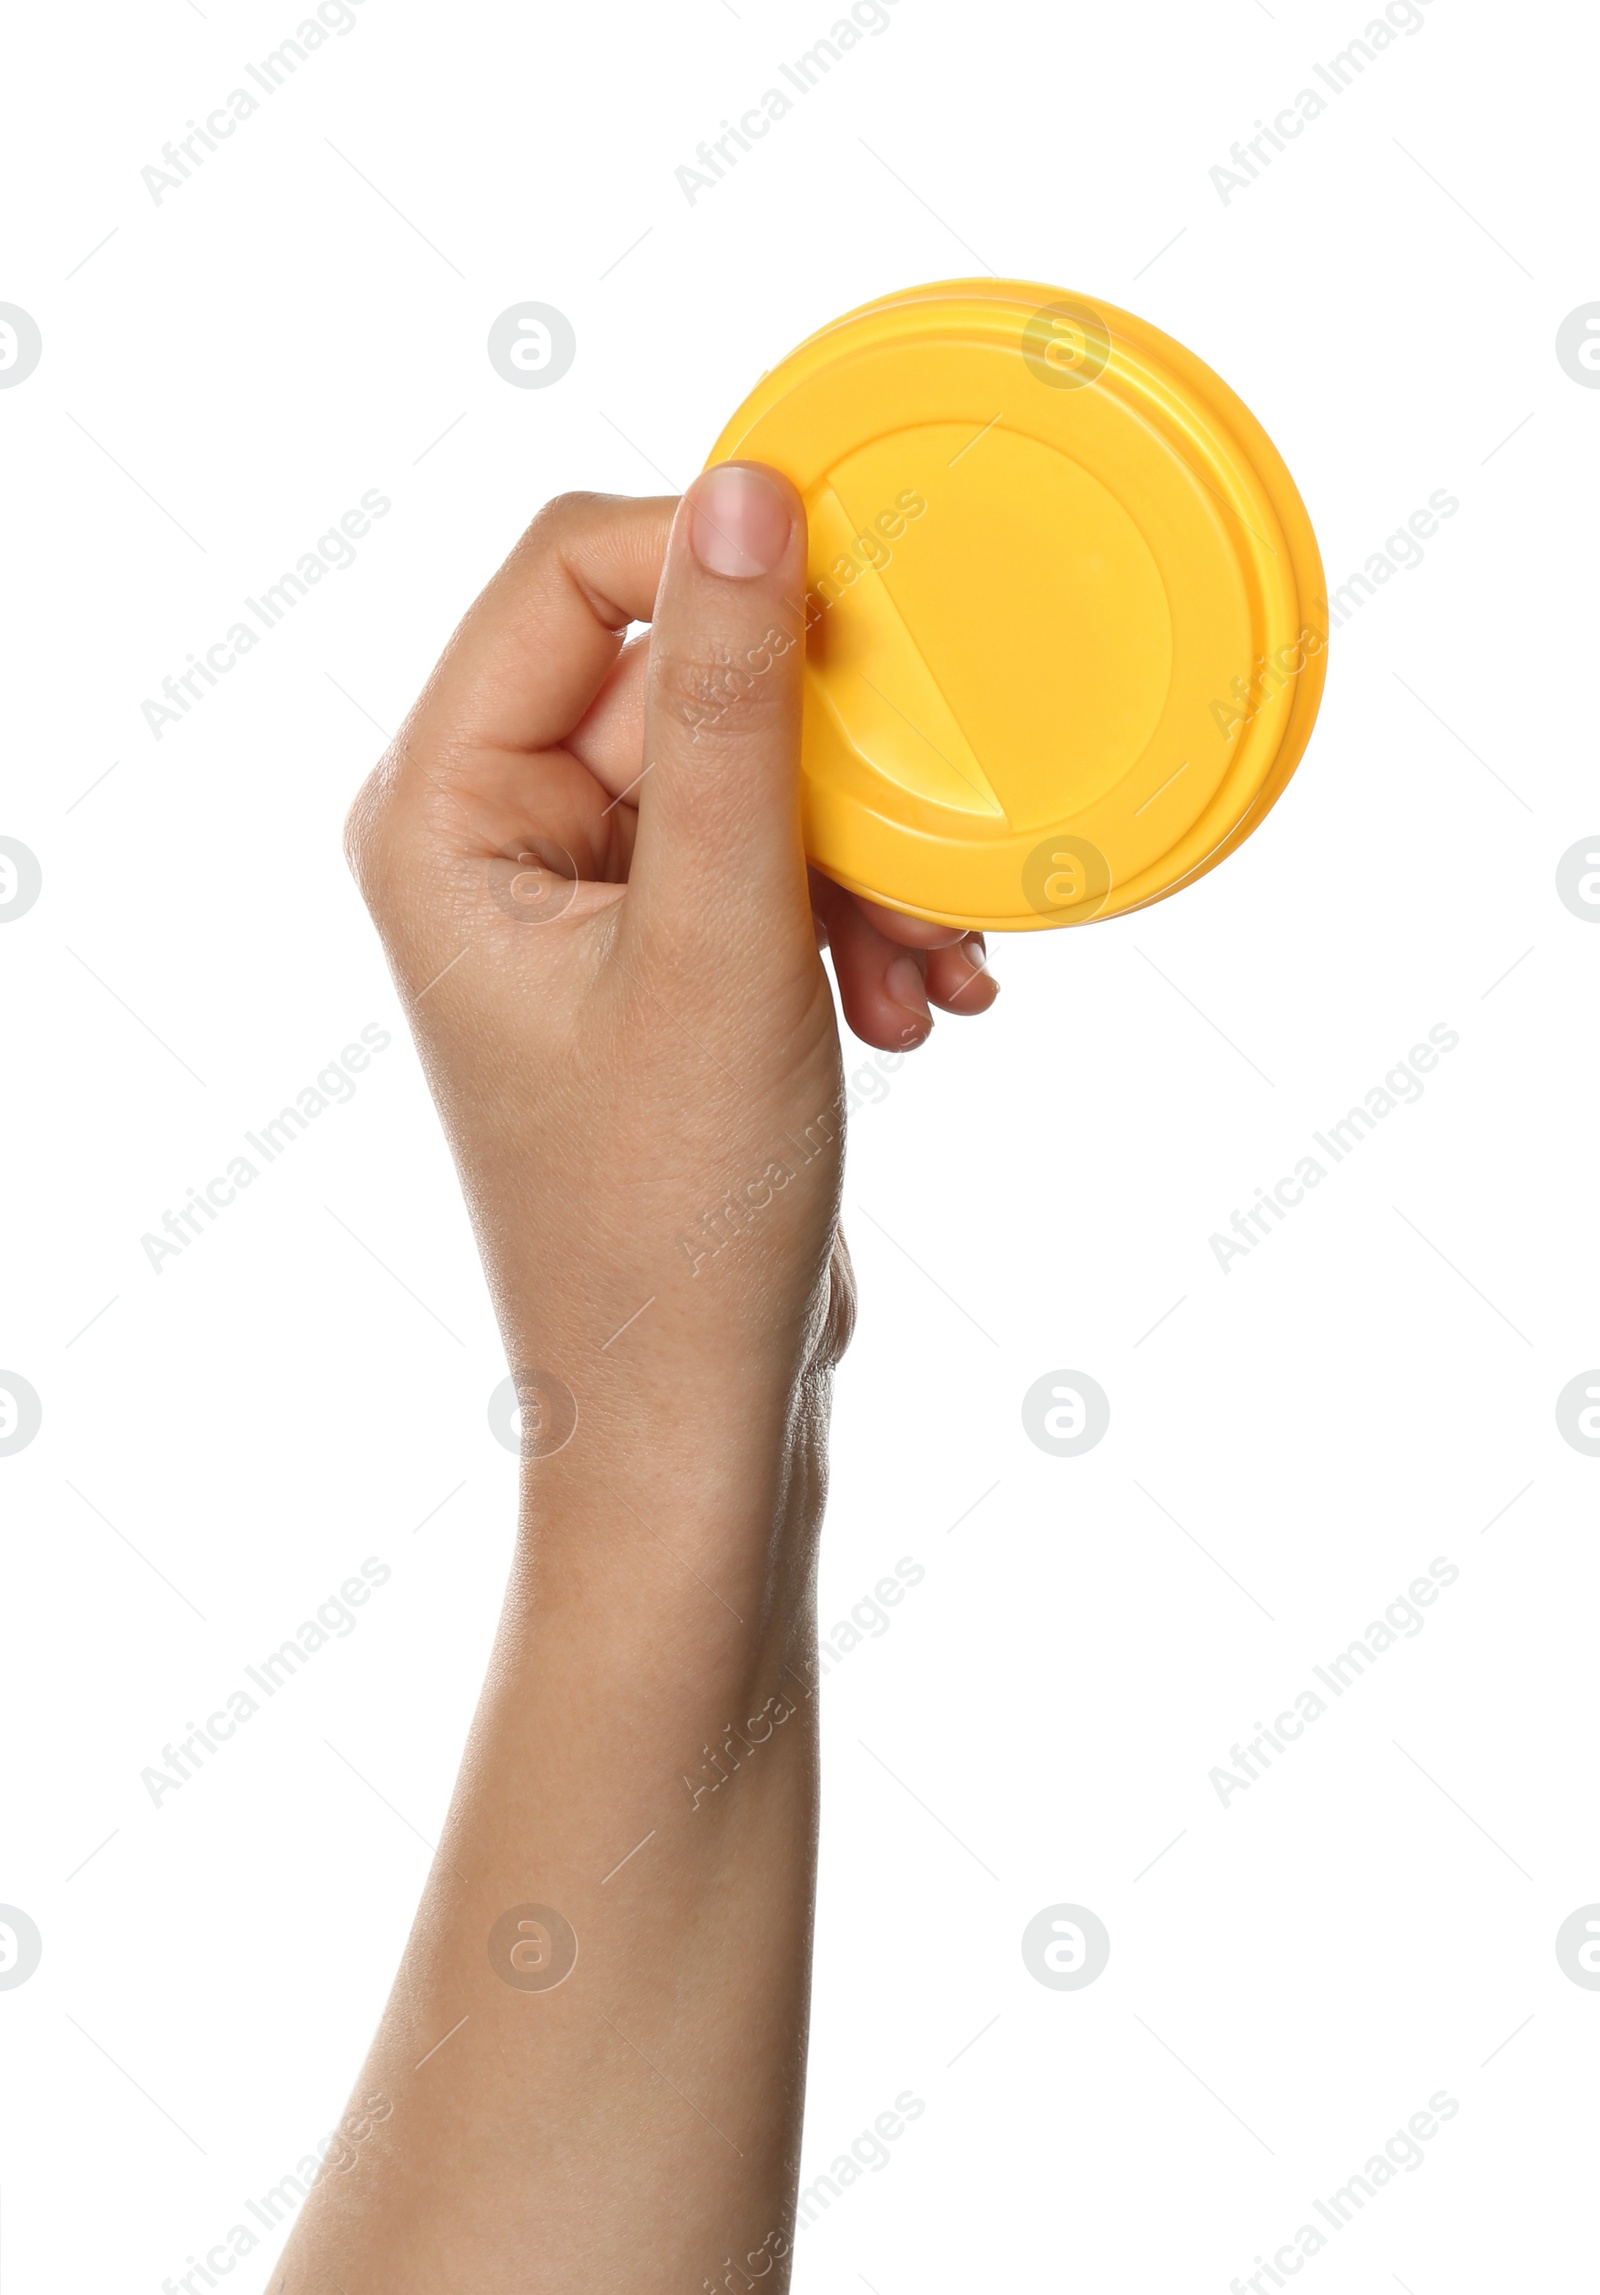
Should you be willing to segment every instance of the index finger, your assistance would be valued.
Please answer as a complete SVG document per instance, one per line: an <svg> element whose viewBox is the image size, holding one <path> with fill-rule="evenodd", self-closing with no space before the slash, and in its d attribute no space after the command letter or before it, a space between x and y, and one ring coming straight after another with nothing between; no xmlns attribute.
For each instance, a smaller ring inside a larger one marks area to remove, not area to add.
<svg viewBox="0 0 1600 2295"><path fill-rule="evenodd" d="M676 501L671 497L633 498L571 492L542 508L456 629L412 715L408 731L469 779L472 751L532 753L558 746L581 719L622 647L629 623L651 619Z"/></svg>

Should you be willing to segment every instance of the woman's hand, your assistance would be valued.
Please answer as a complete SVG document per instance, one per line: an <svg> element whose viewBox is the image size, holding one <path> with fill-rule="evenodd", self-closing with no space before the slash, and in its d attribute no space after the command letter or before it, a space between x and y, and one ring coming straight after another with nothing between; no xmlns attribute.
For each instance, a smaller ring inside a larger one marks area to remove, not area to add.
<svg viewBox="0 0 1600 2295"><path fill-rule="evenodd" d="M995 996L980 941L866 905L805 870L799 835L797 761L804 636L805 533L802 506L786 480L755 465L730 464L703 475L683 502L568 496L545 510L472 610L351 817L350 852L400 983L465 1184L516 1376L559 1376L582 1402L602 1345L627 1378L681 1368L686 1351L722 1391L801 1367L838 1342L843 1263L834 1256L841 1106L838 1041L818 941L830 940L847 1019L873 1045L905 1051L928 1036L931 1006L981 1012ZM650 636L625 644L629 622L649 620Z"/></svg>

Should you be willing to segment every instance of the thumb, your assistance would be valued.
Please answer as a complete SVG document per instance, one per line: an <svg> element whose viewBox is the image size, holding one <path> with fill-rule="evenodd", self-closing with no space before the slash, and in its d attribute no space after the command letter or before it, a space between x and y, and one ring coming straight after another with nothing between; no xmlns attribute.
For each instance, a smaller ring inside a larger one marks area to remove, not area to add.
<svg viewBox="0 0 1600 2295"><path fill-rule="evenodd" d="M652 624L644 726L644 770L638 793L638 833L629 879L629 908L647 928L658 921L676 936L709 925L722 944L732 936L748 947L801 935L808 955L813 951L800 817L799 766L804 655L805 513L789 480L761 464L733 462L703 472L681 501L672 527Z"/></svg>

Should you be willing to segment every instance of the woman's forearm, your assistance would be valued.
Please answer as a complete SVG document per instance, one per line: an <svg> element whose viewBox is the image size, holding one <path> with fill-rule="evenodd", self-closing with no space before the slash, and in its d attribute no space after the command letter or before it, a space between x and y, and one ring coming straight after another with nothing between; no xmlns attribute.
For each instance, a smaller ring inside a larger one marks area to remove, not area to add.
<svg viewBox="0 0 1600 2295"><path fill-rule="evenodd" d="M524 1520L495 1649L441 1845L384 2020L354 2093L394 2107L313 2196L285 2260L284 2295L339 2281L354 2295L494 2286L666 2285L787 2284L803 2093L817 1812L812 1582L821 1503L827 1372L817 1372L791 1397L739 1398L716 1451L696 1470L682 1424L611 1440L616 1411L584 1411L566 1448L527 1467ZM789 1421L781 1443L752 1430L763 1417Z"/></svg>

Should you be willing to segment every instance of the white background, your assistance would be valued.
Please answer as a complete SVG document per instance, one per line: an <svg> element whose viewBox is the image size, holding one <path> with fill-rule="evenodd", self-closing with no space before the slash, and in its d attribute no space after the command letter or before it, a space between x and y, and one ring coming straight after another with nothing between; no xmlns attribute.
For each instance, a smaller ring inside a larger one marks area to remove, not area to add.
<svg viewBox="0 0 1600 2295"><path fill-rule="evenodd" d="M377 0L159 206L139 173L296 27L295 0L105 2L13 18L3 173L13 227L0 292L39 321L44 359L0 404L10 512L0 574L12 654L0 827L39 855L43 896L0 936L7 1150L0 1358L42 1396L42 1433L3 1460L5 1803L0 1888L43 1932L39 1972L0 1998L4 2295L161 2288L332 2128L386 1991L447 1797L508 1557L516 1466L485 1420L504 1366L455 1183L379 951L338 855L342 810L462 608L542 500L572 485L645 492L686 481L758 373L819 323L882 290L986 267L1136 308L1211 360L1265 421L1301 486L1337 583L1443 487L1461 509L1339 634L1311 752L1262 833L1182 897L1109 927L990 943L1004 994L982 1026L949 1022L851 1127L846 1211L865 1312L839 1386L823 1612L831 1626L903 1555L927 1575L826 1686L826 1804L806 2181L909 2088L926 2111L800 2242L799 2286L890 2295L1001 2284L1222 2293L1442 2088L1460 2112L1307 2268L1317 2293L1577 2284L1560 2260L1592 2219L1598 1997L1561 1974L1555 1929L1600 1892L1594 1777L1597 1463L1560 1439L1555 1394L1595 1361L1595 975L1600 937L1556 899L1557 860L1598 826L1591 707L1596 395L1561 371L1556 326L1600 290L1592 243L1594 39L1576 12L1437 0L1261 178L1224 204L1207 173L1364 27L1364 0L1225 0L1084 11L910 0L692 206L673 173L830 27L831 0L691 0L590 10ZM393 1570L359 1621L158 1810L139 1775L370 1554ZM395 1040L339 1105L159 1275L139 1241L371 1021ZM192 715L155 741L140 707L372 487L392 511ZM1265 1777L1223 1807L1207 1776L1439 1555L1459 1581ZM1440 1022L1460 1046L1266 1242L1223 1274L1207 1241ZM1110 1434L1082 1459L1046 1458L1023 1435L1022 1392L1057 1367L1091 1372L1111 1397ZM483 349L496 313L529 298L569 314L579 351L559 387L510 389ZM1022 1965L1024 1924L1064 1900L1105 1920L1111 1964L1087 1991L1046 1991ZM266 2243L227 2282L267 2286Z"/></svg>

